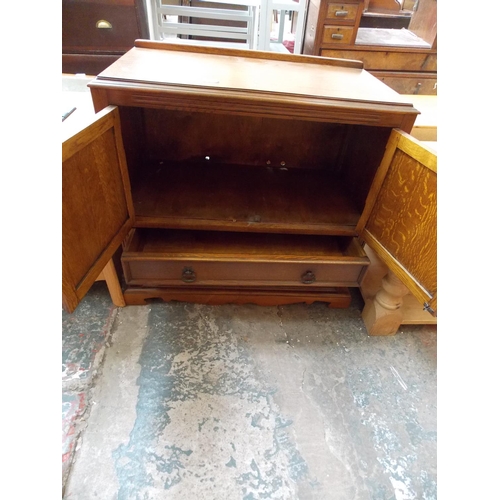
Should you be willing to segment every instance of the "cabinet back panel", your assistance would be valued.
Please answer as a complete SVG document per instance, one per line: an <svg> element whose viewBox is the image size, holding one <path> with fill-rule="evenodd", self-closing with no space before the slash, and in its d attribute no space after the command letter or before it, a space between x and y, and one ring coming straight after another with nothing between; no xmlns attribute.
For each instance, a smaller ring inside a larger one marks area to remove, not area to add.
<svg viewBox="0 0 500 500"><path fill-rule="evenodd" d="M346 125L295 120L283 120L250 116L245 116L144 109L144 123L148 153L151 160L186 161L199 161L208 156L215 162L250 166L263 166L295 168L334 168L338 166L347 128Z"/></svg>

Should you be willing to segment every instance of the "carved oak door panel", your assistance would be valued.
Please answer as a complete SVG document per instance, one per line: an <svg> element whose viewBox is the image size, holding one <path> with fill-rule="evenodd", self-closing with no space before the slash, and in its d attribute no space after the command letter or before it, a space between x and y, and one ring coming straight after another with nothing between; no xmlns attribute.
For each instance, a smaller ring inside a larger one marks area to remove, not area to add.
<svg viewBox="0 0 500 500"><path fill-rule="evenodd" d="M437 313L437 156L407 134L399 130L393 130L387 145L386 151L369 193L366 204L357 229L360 236L379 256L389 268L406 286L415 297L433 314Z"/></svg>
<svg viewBox="0 0 500 500"><path fill-rule="evenodd" d="M119 246L132 226L134 217L126 160L122 141L118 108L110 106L95 115L89 125L63 140L62 147L62 283L63 305L68 312L72 312L87 292Z"/></svg>

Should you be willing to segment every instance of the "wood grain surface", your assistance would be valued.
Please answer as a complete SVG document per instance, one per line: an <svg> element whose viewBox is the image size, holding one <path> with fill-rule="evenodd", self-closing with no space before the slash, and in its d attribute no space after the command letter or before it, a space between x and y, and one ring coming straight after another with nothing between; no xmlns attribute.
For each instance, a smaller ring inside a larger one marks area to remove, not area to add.
<svg viewBox="0 0 500 500"><path fill-rule="evenodd" d="M363 237L387 265L421 302L436 304L437 298L437 158L433 152L425 148L408 135L397 131L393 131L386 155L372 187L367 207L360 220L360 225L367 224L360 231Z"/></svg>
<svg viewBox="0 0 500 500"><path fill-rule="evenodd" d="M117 108L109 108L94 118L91 124L76 134L69 137L63 142L62 155L62 236L64 301L68 310L73 310L107 264L132 225L133 210L127 173L125 156L119 130L119 117Z"/></svg>

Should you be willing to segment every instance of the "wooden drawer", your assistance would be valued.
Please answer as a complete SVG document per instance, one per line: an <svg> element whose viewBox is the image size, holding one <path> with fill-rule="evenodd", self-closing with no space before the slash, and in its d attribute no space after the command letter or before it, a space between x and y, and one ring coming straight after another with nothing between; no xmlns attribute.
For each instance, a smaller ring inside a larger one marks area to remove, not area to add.
<svg viewBox="0 0 500 500"><path fill-rule="evenodd" d="M266 288L270 287L303 288L345 287L358 286L369 262L357 239L328 236L268 234L156 229L136 229L122 255L122 262L127 285L149 287L173 286L216 287L243 287Z"/></svg>
<svg viewBox="0 0 500 500"><path fill-rule="evenodd" d="M329 2L327 6L326 13L326 20L347 21L354 22L356 18L358 13L358 9L361 9L361 4L357 3L353 4L337 2Z"/></svg>
<svg viewBox="0 0 500 500"><path fill-rule="evenodd" d="M400 49L397 51L393 49L368 50L350 49L340 49L342 50L330 49L322 49L320 55L326 57L360 60L364 63L364 69L369 70L402 71L437 72L437 56L436 52L406 50Z"/></svg>
<svg viewBox="0 0 500 500"><path fill-rule="evenodd" d="M133 47L135 39L147 36L147 26L142 18L146 15L141 11L142 3L133 0L105 1L98 2L87 0L80 0L72 1L64 0L62 4L62 42L63 52L99 51L115 51L124 52Z"/></svg>
<svg viewBox="0 0 500 500"><path fill-rule="evenodd" d="M322 45L331 44L351 44L354 40L353 41L354 33L354 27L344 26L339 26L325 25L323 32L322 41Z"/></svg>
<svg viewBox="0 0 500 500"><path fill-rule="evenodd" d="M437 95L437 73L386 72L372 71L371 73L394 90L401 94L410 94Z"/></svg>
<svg viewBox="0 0 500 500"><path fill-rule="evenodd" d="M63 73L75 74L78 73L85 73L88 75L97 75L117 60L118 60L121 54L98 54L86 53L78 54L72 53L70 54L62 54L62 69Z"/></svg>

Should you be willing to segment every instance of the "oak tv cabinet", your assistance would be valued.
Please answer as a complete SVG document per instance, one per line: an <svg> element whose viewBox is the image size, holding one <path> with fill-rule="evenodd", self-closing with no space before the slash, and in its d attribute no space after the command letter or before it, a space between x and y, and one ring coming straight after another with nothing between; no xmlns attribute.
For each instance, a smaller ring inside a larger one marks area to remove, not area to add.
<svg viewBox="0 0 500 500"><path fill-rule="evenodd" d="M125 284L125 304L143 304L153 299L192 301L211 304L248 302L265 305L325 301L334 307L347 307L350 302L349 287L358 287L370 262L363 249L364 241L386 262L398 283L412 291L428 310L436 311L435 212L436 157L408 136L418 112L398 94L364 70L361 62L263 52L178 45L138 40L133 48L89 83L96 114L90 125L81 130L70 132L63 142L63 305L72 312L120 246Z"/></svg>

